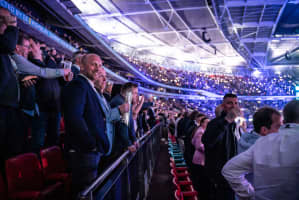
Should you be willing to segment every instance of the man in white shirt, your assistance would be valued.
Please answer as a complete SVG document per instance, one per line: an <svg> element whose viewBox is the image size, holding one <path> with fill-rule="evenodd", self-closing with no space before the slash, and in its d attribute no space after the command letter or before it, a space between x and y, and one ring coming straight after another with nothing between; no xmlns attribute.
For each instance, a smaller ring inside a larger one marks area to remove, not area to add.
<svg viewBox="0 0 299 200"><path fill-rule="evenodd" d="M246 151L228 161L221 171L223 175L236 193L240 200L248 199L263 200L299 200L299 158L298 154L299 148L299 100L293 100L286 105L283 111L284 119L284 124L278 133L274 133L258 139L254 145ZM245 178L245 175L250 172L253 172L254 178L254 182L252 186Z"/></svg>

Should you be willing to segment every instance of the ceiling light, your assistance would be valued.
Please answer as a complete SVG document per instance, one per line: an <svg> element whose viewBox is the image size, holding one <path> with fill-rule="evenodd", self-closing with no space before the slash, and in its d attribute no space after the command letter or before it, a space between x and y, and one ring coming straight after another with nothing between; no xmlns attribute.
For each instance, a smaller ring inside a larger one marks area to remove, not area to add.
<svg viewBox="0 0 299 200"><path fill-rule="evenodd" d="M255 70L252 74L253 76L258 78L259 77L261 76L261 72L256 69Z"/></svg>

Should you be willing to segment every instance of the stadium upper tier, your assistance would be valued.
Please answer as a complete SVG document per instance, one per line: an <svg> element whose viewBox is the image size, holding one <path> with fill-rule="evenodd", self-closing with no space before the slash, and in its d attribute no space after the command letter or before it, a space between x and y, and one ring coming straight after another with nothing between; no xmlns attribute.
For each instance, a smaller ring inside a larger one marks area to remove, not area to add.
<svg viewBox="0 0 299 200"><path fill-rule="evenodd" d="M108 68L112 70L110 74L115 73L120 74L125 78L139 82L143 82L148 85L173 90L176 94L168 93L168 96L185 99L188 98L194 99L199 98L203 98L197 94L211 98L219 99L225 92L232 92L241 96L245 99L249 99L264 98L258 96L269 96L264 99L272 99L272 96L280 96L280 98L287 96L290 98L295 96L296 77L284 72L273 73L269 76L261 73L259 77L250 75L241 77L240 76L216 75L198 72L188 72L188 71L166 68L159 65L122 56L114 49L116 40L111 41L111 38L117 38L117 34L113 36L106 34L95 32L89 22L90 17L101 18L99 19L116 18L118 22L124 20L129 23L127 18L133 16L138 18L144 14L151 15L163 16L163 12L167 12L168 10L157 11L157 5L151 4L153 10L134 14L128 11L124 16L115 16L112 14L108 15L104 13L84 13L96 2L95 9L100 5L101 9L109 5L102 2L90 0L91 1L84 1L86 5L75 3L80 1L73 2L68 1L68 3L56 1L46 2L45 3L39 2L39 4L46 6L54 12L59 19L59 21L64 20L68 27L72 27L72 32L83 39L87 44L82 44L89 47L89 49L95 50L103 54L102 57L108 57L108 63L114 63ZM177 5L167 1L168 6L173 6L172 11L175 17L181 16L181 12L195 11L199 9L203 10L209 14L208 18L213 20L215 27L208 30L206 34L211 36L211 30L218 31L218 34L222 34L221 29L217 25L218 21L214 19L214 16L209 5L204 4L198 7L183 4ZM44 28L35 21L18 12L11 6L2 0L0 5L5 5L12 10L14 10L17 17L37 30L53 39L71 52L76 48L58 39ZM200 42L204 42L200 51L204 51L214 60L221 59L219 55L213 56L209 50L213 49L213 43L207 43L202 37ZM144 92L153 93L157 95L161 95L164 93L146 88L144 88ZM143 34L156 35L151 32L143 30ZM118 31L119 27L111 22L111 26ZM113 3L117 5L126 2L118 1ZM134 75L126 78L126 74ZM185 21L182 18L176 20ZM118 81L125 81L121 80L119 75ZM101 26L102 30L107 27ZM177 33L177 29L172 31ZM180 35L184 33L178 31ZM127 6L131 6L132 2ZM203 33L204 28L200 33ZM225 64L225 62L220 63Z"/></svg>

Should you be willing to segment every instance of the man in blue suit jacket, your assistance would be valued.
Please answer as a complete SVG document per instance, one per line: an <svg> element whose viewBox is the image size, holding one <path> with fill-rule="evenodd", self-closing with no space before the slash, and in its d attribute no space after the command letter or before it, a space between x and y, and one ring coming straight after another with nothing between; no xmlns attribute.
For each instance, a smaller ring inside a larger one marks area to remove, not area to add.
<svg viewBox="0 0 299 200"><path fill-rule="evenodd" d="M102 109L94 86L94 82L102 66L102 60L97 54L88 54L82 57L82 65L81 72L78 77L68 84L64 89L62 95L62 99L66 132L65 146L67 153L68 162L72 175L72 192L73 199L78 198L78 193L86 188L97 176L97 171L101 155L106 154L109 149L109 143L106 130L104 114Z"/></svg>

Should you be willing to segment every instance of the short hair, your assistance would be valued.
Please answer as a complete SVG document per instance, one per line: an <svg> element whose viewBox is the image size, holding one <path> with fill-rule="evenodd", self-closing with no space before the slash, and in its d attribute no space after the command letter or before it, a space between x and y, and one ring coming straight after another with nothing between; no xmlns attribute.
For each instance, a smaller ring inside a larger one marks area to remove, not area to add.
<svg viewBox="0 0 299 200"><path fill-rule="evenodd" d="M129 89L138 88L138 85L134 83L130 82L126 82L128 83L123 84L121 88L121 93L124 93L128 91Z"/></svg>
<svg viewBox="0 0 299 200"><path fill-rule="evenodd" d="M84 55L83 54L81 61L81 62L83 66L87 65L88 57L91 56L98 56L98 57L100 56L94 53L89 53Z"/></svg>
<svg viewBox="0 0 299 200"><path fill-rule="evenodd" d="M225 97L224 95L223 100L225 100L227 98L237 98L237 95L231 93L227 93L226 95L225 93Z"/></svg>
<svg viewBox="0 0 299 200"><path fill-rule="evenodd" d="M23 45L24 40L28 40L29 42L30 38L27 34L23 33L20 33L18 37L18 38L17 44L19 45Z"/></svg>
<svg viewBox="0 0 299 200"><path fill-rule="evenodd" d="M206 117L205 115L200 121L200 127L204 121L210 118Z"/></svg>
<svg viewBox="0 0 299 200"><path fill-rule="evenodd" d="M78 56L80 55L84 55L84 52L80 51L77 51L73 53L72 58L72 63L75 63Z"/></svg>
<svg viewBox="0 0 299 200"><path fill-rule="evenodd" d="M284 123L299 123L299 100L293 100L286 104L286 105L283 110Z"/></svg>
<svg viewBox="0 0 299 200"><path fill-rule="evenodd" d="M192 112L189 116L189 117L191 120L195 120L197 118L198 114L201 114L196 110Z"/></svg>
<svg viewBox="0 0 299 200"><path fill-rule="evenodd" d="M259 109L258 109L253 116L253 121L254 131L258 133L260 133L260 130L263 125L269 129L270 129L273 122L272 119L272 115L274 114L280 116L282 115L275 109L271 107L263 107Z"/></svg>
<svg viewBox="0 0 299 200"><path fill-rule="evenodd" d="M0 25L3 25L5 22L5 20L3 16L1 16L0 20L1 18L0 23ZM6 11L10 13L11 12L7 9L3 7L0 7L0 13L2 11Z"/></svg>

